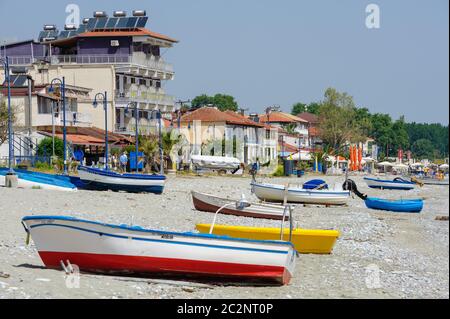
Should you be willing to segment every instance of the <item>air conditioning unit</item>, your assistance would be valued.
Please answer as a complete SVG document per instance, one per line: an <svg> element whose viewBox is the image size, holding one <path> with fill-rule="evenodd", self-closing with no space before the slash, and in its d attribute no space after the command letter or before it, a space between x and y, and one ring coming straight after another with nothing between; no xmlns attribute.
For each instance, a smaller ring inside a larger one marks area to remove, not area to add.
<svg viewBox="0 0 450 319"><path fill-rule="evenodd" d="M119 47L119 40L111 40L111 47Z"/></svg>

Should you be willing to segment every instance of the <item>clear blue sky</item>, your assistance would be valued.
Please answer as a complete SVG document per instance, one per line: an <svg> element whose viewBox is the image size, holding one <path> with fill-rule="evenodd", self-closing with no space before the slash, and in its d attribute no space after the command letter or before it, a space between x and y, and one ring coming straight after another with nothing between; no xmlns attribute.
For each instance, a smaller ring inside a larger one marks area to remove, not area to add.
<svg viewBox="0 0 450 319"><path fill-rule="evenodd" d="M147 25L150 29L179 39L180 43L165 53L165 59L175 65L176 79L166 86L170 94L182 99L188 99L202 93L211 94L222 92L235 96L240 105L253 111L262 111L265 106L278 104L287 112L293 103L318 101L322 99L324 90L330 86L353 95L358 106L368 107L371 112L388 113L395 119L404 114L408 121L448 123L449 115L449 0L414 1L398 0L394 1L320 0L301 1L297 0L272 1L264 0L223 0L97 1L93 0L63 1L0 1L0 39L28 39L37 36L44 23L55 23L61 29L65 21L65 6L70 3L79 4L83 17L91 17L94 10L106 10L110 14L115 10L146 9L150 19ZM380 29L367 29L365 8L368 3L378 4L381 11Z"/></svg>

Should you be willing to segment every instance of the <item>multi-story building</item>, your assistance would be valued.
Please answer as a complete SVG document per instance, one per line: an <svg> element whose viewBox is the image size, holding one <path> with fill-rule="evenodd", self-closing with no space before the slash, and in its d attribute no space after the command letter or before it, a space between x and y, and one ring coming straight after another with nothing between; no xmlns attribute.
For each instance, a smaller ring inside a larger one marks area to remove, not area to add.
<svg viewBox="0 0 450 319"><path fill-rule="evenodd" d="M263 114L259 116L260 123L266 123L278 127L282 128L288 134L283 134L281 135L286 143L293 145L297 147L305 148L310 147L309 139L308 124L306 120L290 114L278 111L274 111L268 114Z"/></svg>
<svg viewBox="0 0 450 319"><path fill-rule="evenodd" d="M66 116L69 120L68 125L105 128L105 119L101 98L98 107L94 108L92 104L96 93L106 93L108 104L108 130L126 134L135 132L135 116L139 116L139 129L145 132L155 122L151 120L155 110L159 110L163 113L173 112L175 108L174 98L166 93L164 87L165 83L174 78L173 66L165 61L161 51L172 47L177 41L169 37L152 31L145 28L148 18L145 11L133 11L132 17L121 11L116 11L111 18L104 12L95 12L92 18L84 19L78 28L73 25L65 25L64 30L59 32L55 25L46 25L40 33L37 41L31 40L7 44L0 48L0 55L9 57L11 69L30 79L32 83L31 99L13 98L13 103L23 114L18 116L28 120L26 124L34 130L42 126L55 124L60 125L62 108L59 101L48 90L53 79L65 77L66 87ZM125 112L132 101L138 104L138 115L133 111ZM0 83L4 83L4 71L0 68ZM54 81L54 85L58 91L59 84ZM3 84L3 93L7 93ZM31 102L31 107L26 104Z"/></svg>
<svg viewBox="0 0 450 319"><path fill-rule="evenodd" d="M269 128L265 125L251 120L241 114L230 111L223 112L214 107L202 107L186 114L181 117L180 124L180 131L186 138L190 146L191 154L195 154L225 156L236 157L244 163L249 164L253 162L258 158L262 161L272 160L277 158L277 141L278 137L277 130ZM184 161L189 161L189 158L185 158Z"/></svg>

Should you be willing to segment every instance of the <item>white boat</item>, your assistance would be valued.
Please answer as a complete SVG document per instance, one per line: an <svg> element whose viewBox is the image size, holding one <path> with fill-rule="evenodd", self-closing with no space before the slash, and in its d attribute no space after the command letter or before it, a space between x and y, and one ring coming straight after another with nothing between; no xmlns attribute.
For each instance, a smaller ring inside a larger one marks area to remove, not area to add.
<svg viewBox="0 0 450 319"><path fill-rule="evenodd" d="M405 180L401 178L397 178L392 180L384 180L377 178L372 178L364 177L364 179L369 188L375 188L385 189L400 190L409 190L414 189L416 184L410 181Z"/></svg>
<svg viewBox="0 0 450 319"><path fill-rule="evenodd" d="M121 174L113 171L83 166L78 167L78 174L81 182L76 185L80 188L95 190L108 190L132 192L149 192L159 194L163 192L166 176L155 174L154 175L142 174Z"/></svg>
<svg viewBox="0 0 450 319"><path fill-rule="evenodd" d="M239 159L232 157L215 156L195 155L191 155L191 161L193 165L196 169L202 169L225 170L236 170L240 168L241 161Z"/></svg>
<svg viewBox="0 0 450 319"><path fill-rule="evenodd" d="M260 183L253 182L251 185L252 187L252 192L261 200L275 202L283 202L286 193L287 202L294 203L316 204L327 205L346 205L350 195L350 191L345 191L341 189L330 190L328 189L319 190L309 189L304 189L298 186L288 186L287 191L285 186L276 184Z"/></svg>
<svg viewBox="0 0 450 319"><path fill-rule="evenodd" d="M22 219L23 226L34 242L41 258L46 267L61 270L61 263L68 263L77 265L81 271L107 273L130 274L172 274L211 277L216 280L222 277L231 279L268 281L280 284L287 284L292 276L295 265L296 252L291 242L282 241L235 239L229 237L194 233L183 233L146 229L136 226L113 225L62 216L29 216Z"/></svg>
<svg viewBox="0 0 450 319"><path fill-rule="evenodd" d="M17 176L18 186L20 188L26 188L31 189L36 188L40 189L49 190L65 191L70 192L77 191L77 187L71 182L71 178L68 176L59 175L36 172L18 169L13 170ZM5 177L9 170L6 168L0 168L0 185L5 185Z"/></svg>
<svg viewBox="0 0 450 319"><path fill-rule="evenodd" d="M242 206L232 204L238 204L238 200L234 200L226 198L218 197L213 195L192 191L191 193L195 209L202 211L210 212L214 213L226 205L228 206L219 211L223 214L259 218L282 220L285 208L280 205L276 205L256 203L248 203L248 206ZM289 220L289 217L285 215L285 220Z"/></svg>

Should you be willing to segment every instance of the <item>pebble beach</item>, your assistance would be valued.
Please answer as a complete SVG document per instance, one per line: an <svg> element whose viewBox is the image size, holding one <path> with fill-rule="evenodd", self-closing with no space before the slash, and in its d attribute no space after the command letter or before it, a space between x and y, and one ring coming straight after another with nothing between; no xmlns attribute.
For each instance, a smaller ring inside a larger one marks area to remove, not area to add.
<svg viewBox="0 0 450 319"><path fill-rule="evenodd" d="M190 191L194 190L224 197L239 198L243 192L248 200L258 200L251 194L250 178L225 176L169 176L163 195L87 191L67 192L47 191L39 189L11 189L0 187L0 288L0 298L223 298L279 298L283 299L298 298L449 298L449 221L436 219L436 216L449 216L449 186L426 185L410 191L388 191L368 189L361 176L352 176L360 191L371 196L395 199L404 198L425 198L424 208L420 214L383 212L366 208L364 202L356 196L352 197L347 206L339 207L308 206L297 205L294 211L294 218L298 227L312 229L337 229L341 233L331 255L301 254L297 260L294 276L288 286L268 286L234 285L161 278L143 278L111 276L81 273L79 288L67 288L64 271L45 269L32 241L26 246L26 234L19 220L26 215L66 215L115 224L131 224L154 229L178 231L194 231L196 223L211 223L214 214L196 211L193 207ZM280 227L279 221L223 215L218 215L217 224ZM310 177L292 178L264 178L264 181L282 184L304 182ZM331 185L344 182L343 176L326 176L326 181Z"/></svg>

